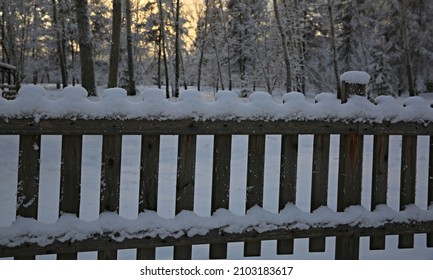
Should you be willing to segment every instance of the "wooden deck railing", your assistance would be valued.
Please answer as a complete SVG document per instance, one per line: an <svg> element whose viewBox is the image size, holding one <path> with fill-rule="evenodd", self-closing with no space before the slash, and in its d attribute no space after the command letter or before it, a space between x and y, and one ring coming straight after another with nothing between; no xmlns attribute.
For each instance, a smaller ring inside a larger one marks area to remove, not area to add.
<svg viewBox="0 0 433 280"><path fill-rule="evenodd" d="M179 213L183 210L193 210L194 200L196 151L197 135L214 135L211 211L229 208L230 171L232 149L232 135L248 135L248 142L246 210L256 205L263 206L263 194L266 135L274 134L281 135L281 157L279 185L279 210L289 203L296 204L298 148L299 136L305 134L314 135L311 189L311 213L319 207L328 205L328 188L331 135L339 135L339 154L337 212L343 212L347 207L361 204L363 173L363 143L365 135L373 135L373 149L371 211L379 204L387 204L388 176L388 158L390 153L401 152L400 210L415 202L416 173L417 169L416 152L418 135L430 135L428 186L426 204L433 204L433 124L407 123L360 123L340 121L197 121L189 119L157 121L153 120L94 120L44 119L37 122L30 119L11 119L0 121L0 135L19 135L19 161L17 187L17 216L37 219L40 163L41 150L33 147L41 147L41 135L62 135L60 194L59 213L79 214L80 204L81 161L82 157L83 135L103 135L100 202L100 212L119 212L119 206L122 142L122 135L141 135L141 146L136 149L140 153L139 212L158 209L158 176L160 148L160 136L165 135L178 135L178 145L175 213ZM191 244L210 244L209 258L227 258L227 242L245 242L244 256L256 256L261 254L261 240L277 240L277 254L292 254L295 238L310 238L310 252L325 251L325 237L336 236L335 259L359 259L359 237L370 236L370 249L385 249L385 235L399 235L399 248L413 248L415 233L427 233L426 246L433 247L433 220L405 222L392 221L376 226L341 225L311 225L308 229L296 228L280 225L266 232L260 232L252 228L241 233L229 233L220 228L213 229L204 235L173 237L133 237L119 242L115 241L116 232L101 233L77 242L56 240L44 246L29 242L16 246L0 245L0 257L31 258L40 254L57 254L58 259L77 259L77 252L98 251L99 259L116 259L118 249L137 248L137 259L154 259L156 246L175 246L174 259L191 259ZM389 150L389 135L402 135L402 148L398 151Z"/></svg>
<svg viewBox="0 0 433 280"><path fill-rule="evenodd" d="M7 99L14 99L18 91L19 85L19 83L17 77L17 69L15 66L5 63L0 62L0 71L1 77L0 90L2 90L2 97L6 98Z"/></svg>

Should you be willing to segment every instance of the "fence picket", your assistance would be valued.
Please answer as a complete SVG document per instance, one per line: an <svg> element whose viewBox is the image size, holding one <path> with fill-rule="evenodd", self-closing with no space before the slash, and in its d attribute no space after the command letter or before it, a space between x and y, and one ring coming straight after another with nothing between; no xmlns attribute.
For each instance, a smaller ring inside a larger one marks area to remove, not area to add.
<svg viewBox="0 0 433 280"><path fill-rule="evenodd" d="M212 182L212 189L211 212L213 213L218 209L222 208L227 209L229 208L229 195L230 181L231 153L232 139L231 135L216 135L214 138L213 167ZM227 258L227 244L211 244L209 250L209 255L210 259L223 259Z"/></svg>
<svg viewBox="0 0 433 280"><path fill-rule="evenodd" d="M279 209L280 211L285 207L287 203L296 203L296 195L297 173L298 145L298 135L282 135L281 140L281 153L280 174L279 197ZM277 254L293 254L294 248L294 239L287 239L285 240L277 240Z"/></svg>
<svg viewBox="0 0 433 280"><path fill-rule="evenodd" d="M433 208L433 136L430 136L429 155L429 169L428 188L428 204L426 204L430 207L431 205ZM429 233L428 235L427 233L427 247L433 247L433 233Z"/></svg>
<svg viewBox="0 0 433 280"><path fill-rule="evenodd" d="M39 181L40 157L41 135L20 135L19 142L19 158L18 179L17 202L16 216L38 219ZM17 257L14 259L29 259L27 260L35 259L34 254L22 257Z"/></svg>
<svg viewBox="0 0 433 280"><path fill-rule="evenodd" d="M410 136L404 135L402 138L402 150L401 169L400 192L400 210L404 210L405 207L410 204L415 203L415 196L416 174L416 163L417 141L417 136ZM414 244L414 235L399 235L399 239L398 248L413 248Z"/></svg>
<svg viewBox="0 0 433 280"><path fill-rule="evenodd" d="M59 214L65 213L74 214L78 217L79 216L80 204L81 178L81 169L82 147L82 135L66 135L62 137L61 169L60 192L60 197ZM70 254L58 254L56 258L60 260L73 259L77 259L77 253L72 253Z"/></svg>
<svg viewBox="0 0 433 280"><path fill-rule="evenodd" d="M389 135L375 135L373 141L373 148L372 179L372 190L371 209L373 212L377 205L386 204L387 200L388 178L388 168L389 146ZM370 250L381 250L385 249L385 235L381 236L375 236L370 238Z"/></svg>
<svg viewBox="0 0 433 280"><path fill-rule="evenodd" d="M121 163L122 135L103 135L102 146L101 182L100 197L100 213L107 212L119 212L119 207L120 179ZM117 250L113 250L111 251L98 251L98 259L117 259Z"/></svg>
<svg viewBox="0 0 433 280"><path fill-rule="evenodd" d="M312 183L311 201L310 210L311 212L315 210L321 206L327 206L328 177L329 175L329 163L330 141L330 135L324 135L318 134L314 135L313 154ZM326 238L311 238L309 241L309 252L324 252L326 244Z"/></svg>
<svg viewBox="0 0 433 280"><path fill-rule="evenodd" d="M178 142L177 180L176 185L176 214L179 214L183 210L193 210L194 200L195 174L196 144L196 135L179 135ZM183 246L174 246L174 259L191 259L192 255L192 247L187 245Z"/></svg>
<svg viewBox="0 0 433 280"><path fill-rule="evenodd" d="M264 161L266 137L265 135L249 135L248 142L247 178L246 205L246 211L256 205L261 207L263 204L263 195L264 173ZM260 256L261 250L261 241L257 241L253 242L244 242L244 256Z"/></svg>
<svg viewBox="0 0 433 280"><path fill-rule="evenodd" d="M160 137L159 135L158 135L142 135L141 148L140 178L139 203L139 214L146 210L157 211L158 184L159 168ZM154 260L156 251L155 248L141 248L137 250L137 259L142 260Z"/></svg>
<svg viewBox="0 0 433 280"><path fill-rule="evenodd" d="M359 205L361 201L362 175L363 135L340 135L339 169L337 205L337 211L342 212L349 206L354 205ZM338 259L359 259L359 237L337 237L336 239L335 258Z"/></svg>

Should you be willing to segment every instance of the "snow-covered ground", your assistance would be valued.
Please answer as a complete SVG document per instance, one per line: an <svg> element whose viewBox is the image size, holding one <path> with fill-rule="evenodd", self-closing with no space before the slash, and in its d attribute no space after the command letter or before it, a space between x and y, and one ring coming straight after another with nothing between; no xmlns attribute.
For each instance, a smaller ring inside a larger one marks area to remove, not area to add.
<svg viewBox="0 0 433 280"><path fill-rule="evenodd" d="M61 136L43 136L41 146L41 160L39 214L38 220L47 223L54 223L58 218ZM84 136L83 142L82 177L82 189L80 218L86 221L92 221L99 218L99 192L102 136ZM8 227L15 221L16 188L18 157L18 135L0 135L0 227ZM140 136L124 136L123 140L121 177L120 216L131 219L137 218L138 206L139 158ZM158 204L158 215L165 218L174 218L177 148L177 136L166 135L161 138ZM197 147L196 180L194 213L200 216L210 216L210 201L213 140L213 136L198 136ZM245 200L247 153L247 137L242 135L233 136L230 199L230 211L241 216L245 213ZM276 214L280 157L280 145L281 137L277 135L268 135L266 140L265 161L264 209ZM433 259L433 248L425 248L425 235L415 235L415 249L397 250L397 236L387 236L386 251L369 251L368 246L368 238L361 238L360 259ZM309 212L311 178L312 166L312 153L313 139L312 135L301 135L299 141L297 206L301 211ZM334 259L334 238L327 238L327 247L325 253L308 253L308 240L295 240L295 255L276 256L276 241L263 241L261 258L268 259L286 258L291 259ZM427 209L427 192L429 136L420 136L418 140L416 205L422 209ZM395 210L399 209L400 154L401 137L391 135L390 144L388 205ZM336 174L338 170L338 136L332 134L331 141L328 204L330 209L335 210L337 187ZM362 205L369 210L371 191L372 146L372 136L366 136L364 146L364 173ZM228 259L243 259L243 243L233 243L228 245ZM193 259L208 259L208 245L198 245L193 247ZM172 247L157 248L157 259L172 259ZM120 250L118 256L122 259L134 259L136 250ZM82 259L96 258L96 252L78 253ZM51 100L59 100L57 91L49 91L47 94ZM432 94L426 94L424 103L429 107ZM214 100L212 94L207 94L204 99ZM396 101L401 104L405 102L403 98ZM54 258L54 256L43 256L42 258ZM420 98L415 101L420 106ZM259 99L265 98L257 94ZM321 96L325 98L330 98L326 95Z"/></svg>

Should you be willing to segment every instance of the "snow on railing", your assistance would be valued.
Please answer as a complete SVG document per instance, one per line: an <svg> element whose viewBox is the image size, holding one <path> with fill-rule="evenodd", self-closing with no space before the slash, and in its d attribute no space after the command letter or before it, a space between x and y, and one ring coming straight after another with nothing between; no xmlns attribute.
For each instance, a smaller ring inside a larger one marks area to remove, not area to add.
<svg viewBox="0 0 433 280"><path fill-rule="evenodd" d="M268 92L253 92L248 99L241 99L234 92L226 91L220 91L215 96L215 100L204 100L198 90L185 90L178 99L165 99L162 91L158 89L149 89L145 90L137 96L128 97L124 89L117 88L104 90L100 97L92 98L87 97L87 92L84 88L77 86L65 88L59 96L49 95L42 86L28 85L21 88L16 99L12 100L0 99L0 118L32 118L36 120L48 118L111 119L179 119L192 118L198 120L242 120L246 119L253 120L327 120L332 121L345 120L370 123L393 122L403 121L424 123L433 121L433 110L431 102L421 97L410 97L402 101L390 96L378 96L373 103L363 96L350 96L347 103L342 104L335 94L329 93L318 94L312 101L302 94L297 92L283 94L282 102L276 102Z"/></svg>
<svg viewBox="0 0 433 280"><path fill-rule="evenodd" d="M206 234L213 229L219 229L225 233L241 234L247 231L254 230L261 233L282 228L291 230L302 229L308 229L312 227L331 228L341 225L357 226L361 228L376 228L389 223L403 223L433 221L433 209L423 210L414 205L407 206L404 211L398 212L385 205L378 205L375 211L371 212L360 206L351 206L344 212L335 212L328 207L322 206L312 213L305 213L294 205L289 203L285 208L278 213L272 213L256 206L247 211L245 215L239 216L226 209L219 209L210 217L201 217L191 211L183 211L175 217L170 219L161 217L154 211L141 212L136 219L128 219L111 212L102 213L97 220L85 221L71 214L62 215L55 223L48 224L29 218L18 217L16 221L9 227L0 227L0 245L12 247L30 243L46 246L57 240L64 242L73 242L91 238L95 235L113 234L112 239L121 242L126 239L152 237L166 238L171 237L178 238L185 235L189 237Z"/></svg>

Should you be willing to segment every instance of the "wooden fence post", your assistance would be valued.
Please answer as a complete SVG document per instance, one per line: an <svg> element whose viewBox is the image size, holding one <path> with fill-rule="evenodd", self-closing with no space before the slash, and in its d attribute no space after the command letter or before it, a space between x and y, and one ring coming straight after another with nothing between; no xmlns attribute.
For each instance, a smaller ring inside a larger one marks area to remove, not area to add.
<svg viewBox="0 0 433 280"><path fill-rule="evenodd" d="M363 144L363 136L359 135L341 135L340 138L339 174L338 185L337 212L343 212L348 207L352 205L360 205L361 201L362 177L362 166ZM359 259L359 237L336 237L336 259Z"/></svg>
<svg viewBox="0 0 433 280"><path fill-rule="evenodd" d="M370 75L368 73L361 71L348 71L339 76L342 84L342 92L341 103L346 103L350 95L355 95L366 96L366 87L370 79Z"/></svg>
<svg viewBox="0 0 433 280"><path fill-rule="evenodd" d="M287 203L296 203L296 195L297 173L298 145L298 134L293 135L282 135L281 142L281 153L280 174L279 197L279 209L280 211L285 207ZM293 254L294 250L294 239L287 239L285 240L277 240L277 254Z"/></svg>
<svg viewBox="0 0 433 280"><path fill-rule="evenodd" d="M80 204L81 179L82 139L82 135L62 135L61 172L59 214L65 213L74 214L78 217L79 216ZM77 259L77 253L72 253L70 254L58 254L56 258L60 260L73 259Z"/></svg>
<svg viewBox="0 0 433 280"><path fill-rule="evenodd" d="M339 173L337 205L337 211L341 212L351 205L360 205L361 201L362 181L363 140L363 135L352 134L350 135L340 135ZM357 95L366 96L366 89L370 76L366 72L356 71L349 71L344 73L340 76L342 83L342 96L341 103L346 103L349 95ZM359 259L359 237L350 236L348 237L337 237L336 242L335 259Z"/></svg>
<svg viewBox="0 0 433 280"><path fill-rule="evenodd" d="M264 173L264 161L266 137L265 135L250 135L248 141L248 150L247 173L247 189L246 194L247 198L246 203L246 210L250 209L256 205L262 207L263 205L263 195ZM244 242L244 256L260 256L261 252L261 241L253 241L249 242Z"/></svg>
<svg viewBox="0 0 433 280"><path fill-rule="evenodd" d="M416 170L417 137L416 135L403 135L402 140L402 146L401 169L400 192L400 210L404 210L407 205L415 203ZM399 241L398 248L413 248L414 244L414 235L399 235Z"/></svg>
<svg viewBox="0 0 433 280"><path fill-rule="evenodd" d="M430 136L429 158L429 170L428 189L428 206L433 207L433 136ZM433 247L433 233L429 233L428 235L427 233L427 246L429 247Z"/></svg>
<svg viewBox="0 0 433 280"><path fill-rule="evenodd" d="M193 210L194 200L195 174L196 146L196 135L179 135L178 142L177 180L176 185L176 204L175 209L177 215L183 210ZM174 246L174 259L179 259L184 260L191 259L192 255L192 246L188 245Z"/></svg>
<svg viewBox="0 0 433 280"><path fill-rule="evenodd" d="M122 135L103 135L102 154L101 177L100 202L100 213L107 212L119 212L119 206L120 181L121 161ZM117 249L112 251L98 251L98 259L117 259Z"/></svg>
<svg viewBox="0 0 433 280"><path fill-rule="evenodd" d="M386 204L387 200L388 178L388 167L389 145L389 135L374 135L373 151L372 178L372 190L371 207L371 211L374 211L377 205ZM381 236L370 237L370 250L381 250L385 249L385 235Z"/></svg>
<svg viewBox="0 0 433 280"><path fill-rule="evenodd" d="M212 183L212 189L211 212L213 213L218 209L223 208L228 210L229 206L230 173L231 163L231 143L232 139L231 135L215 135L214 138L213 166ZM209 250L209 257L212 259L223 259L227 258L227 244L211 244Z"/></svg>
<svg viewBox="0 0 433 280"><path fill-rule="evenodd" d="M331 135L321 135L317 134L314 135L313 156L312 181L311 201L310 210L312 212L321 206L327 206L328 183L329 169L330 136ZM325 252L326 238L318 237L320 238L311 238L309 241L309 252Z"/></svg>
<svg viewBox="0 0 433 280"><path fill-rule="evenodd" d="M41 143L41 135L20 135L19 142L19 158L18 179L17 202L16 216L37 219L38 217L39 182L39 178ZM27 260L35 259L35 255L30 255L23 257L17 257L14 259L29 259Z"/></svg>
<svg viewBox="0 0 433 280"><path fill-rule="evenodd" d="M140 180L139 189L139 208L138 206L139 213L143 213L146 210L157 211L158 184L159 172L160 135L142 135L141 146ZM151 260L155 259L156 252L155 248L139 248L137 251L137 260Z"/></svg>

